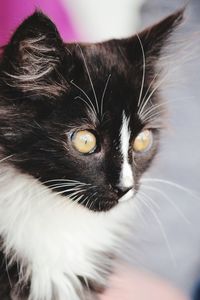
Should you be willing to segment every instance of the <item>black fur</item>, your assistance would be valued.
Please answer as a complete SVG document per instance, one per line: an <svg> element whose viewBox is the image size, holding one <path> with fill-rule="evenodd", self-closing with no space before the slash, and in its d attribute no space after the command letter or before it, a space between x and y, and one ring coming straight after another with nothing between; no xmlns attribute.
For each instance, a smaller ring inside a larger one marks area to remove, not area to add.
<svg viewBox="0 0 200 300"><path fill-rule="evenodd" d="M172 30L182 18L182 10L152 27L131 38L122 40L113 40L97 44L64 44L59 35L53 23L41 13L37 12L29 18L17 29L10 42L3 51L0 67L0 138L1 158L12 155L8 162L23 172L31 175L47 185L46 181L56 179L67 179L78 180L89 184L93 187L85 191L85 196L90 198L90 209L97 211L108 210L117 204L119 198L122 194L116 187L119 177L122 159L118 148L120 129L122 122L122 110L130 117L132 140L145 127L152 128L152 122L143 123L138 117L137 112L143 72L143 58L141 44L143 45L146 62L146 69L143 96L144 96L155 73L156 63L163 48ZM97 151L89 155L80 155L71 145L70 134L80 128L93 130L96 134L98 143ZM139 177L148 167L158 148L159 126L154 131L154 145L151 150L143 155L136 155L134 165L130 148L129 159L132 164L135 178L135 186L137 190ZM85 91L96 108L95 96L90 82L89 73L93 83L99 107L101 104L101 100L106 81L110 77L104 100L103 114L93 115L84 101L88 101ZM153 96L149 105L153 105L160 101L157 91ZM158 116L157 120L163 118ZM85 201L80 202L85 205ZM152 87L148 93L152 91Z"/></svg>
<svg viewBox="0 0 200 300"><path fill-rule="evenodd" d="M62 41L54 24L45 16L41 13L37 12L22 23L13 36L9 44L1 49L0 74L0 160L8 157L7 162L22 172L32 176L51 188L48 180L65 179L75 180L90 184L90 188L85 190L83 199L80 203L95 211L106 211L115 206L124 192L116 187L119 180L122 159L119 149L119 140L123 110L130 120L131 137L132 141L143 128L151 128L154 135L154 143L150 150L143 154L136 154L134 163L131 147L129 153L129 160L132 165L135 182L134 189L138 189L140 177L149 166L158 149L160 129L163 118L162 114L157 114L155 118L145 122L138 117L138 101L140 97L144 61L143 56L143 50L145 57L145 78L142 96L152 93L153 86L148 90L150 84L156 72L156 66L162 51L173 29L182 19L183 11L179 11L159 23L131 38L120 40L113 40L96 44L66 44ZM18 280L16 265L9 269L10 285L5 261L3 255L0 259L2 263L0 271L0 300L28 299L29 287L25 287L19 291L14 288ZM97 147L93 154L81 155L72 147L71 136L77 129L87 129L93 131L97 138ZM97 102L101 108L102 98L106 86L103 109L94 114L88 104L90 98L93 106L97 109ZM159 93L155 92L146 108L160 102ZM64 196L70 193L60 188L51 190L61 192ZM91 288L96 292L100 287L91 281ZM89 204L83 200L89 198Z"/></svg>

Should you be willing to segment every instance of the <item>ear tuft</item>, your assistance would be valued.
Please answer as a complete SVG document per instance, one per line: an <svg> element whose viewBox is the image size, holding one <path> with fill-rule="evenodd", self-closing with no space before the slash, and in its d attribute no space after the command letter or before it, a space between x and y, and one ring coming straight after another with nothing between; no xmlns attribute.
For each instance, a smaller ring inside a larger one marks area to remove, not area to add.
<svg viewBox="0 0 200 300"><path fill-rule="evenodd" d="M175 30L181 23L183 19L184 15L185 8L184 8L170 15L159 22L150 27L149 27L138 34L128 39L122 41L126 50L127 55L129 60L135 63L139 56L142 60L142 51L144 53L146 60L150 59L152 61L158 59L163 49L167 44L171 35Z"/></svg>
<svg viewBox="0 0 200 300"><path fill-rule="evenodd" d="M43 35L48 39L57 40L60 44L61 40L61 39L57 29L53 22L50 19L50 18L45 15L40 11L36 10L36 12L32 15L26 19L24 21L18 28L14 34L11 40L11 44L14 43L19 43L21 40L33 38Z"/></svg>
<svg viewBox="0 0 200 300"><path fill-rule="evenodd" d="M163 46L168 40L170 36L178 26L182 23L185 9L181 9L165 18L159 22L152 26L148 28L139 34L140 38L143 43L144 48L147 48L147 50L151 51L155 51L157 50L160 54L160 51Z"/></svg>
<svg viewBox="0 0 200 300"><path fill-rule="evenodd" d="M59 76L59 69L62 64L62 59L64 51L64 46L56 27L49 18L37 10L33 15L26 19L18 28L11 39L11 40L7 47L5 48L2 60L1 69L4 75L4 79L9 86L13 87L22 92L29 92L52 97L57 96L65 89L67 85L60 83L61 79Z"/></svg>

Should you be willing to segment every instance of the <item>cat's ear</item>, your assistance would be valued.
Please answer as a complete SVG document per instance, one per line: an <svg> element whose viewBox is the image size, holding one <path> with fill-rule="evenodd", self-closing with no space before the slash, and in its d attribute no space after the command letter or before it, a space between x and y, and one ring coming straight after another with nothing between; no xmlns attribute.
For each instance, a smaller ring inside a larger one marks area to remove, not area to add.
<svg viewBox="0 0 200 300"><path fill-rule="evenodd" d="M10 42L6 47L3 54L1 69L5 77L5 81L12 87L12 86L23 92L31 91L32 93L36 92L42 94L55 96L59 93L62 86L60 83L56 84L58 80L58 69L62 64L62 60L64 48L63 42L55 26L51 20L40 12L35 12L32 16L28 17L18 28L11 38Z"/></svg>
<svg viewBox="0 0 200 300"><path fill-rule="evenodd" d="M131 38L124 40L123 42L126 48L126 52L129 59L134 61L143 59L144 56L148 63L150 59L153 63L155 59L158 59L163 49L167 44L171 35L178 25L182 22L185 8L178 11L170 15L164 19L152 26L148 28L136 35Z"/></svg>
<svg viewBox="0 0 200 300"><path fill-rule="evenodd" d="M44 39L46 41L44 41L48 47L55 47L56 43L58 46L62 44L62 40L55 25L54 24L48 17L41 12L40 11L36 11L36 12L25 20L23 22L17 29L15 33L13 35L10 42L13 46L15 46L19 47L22 42L25 43L23 42L34 40L32 41L38 40L39 43L39 41Z"/></svg>

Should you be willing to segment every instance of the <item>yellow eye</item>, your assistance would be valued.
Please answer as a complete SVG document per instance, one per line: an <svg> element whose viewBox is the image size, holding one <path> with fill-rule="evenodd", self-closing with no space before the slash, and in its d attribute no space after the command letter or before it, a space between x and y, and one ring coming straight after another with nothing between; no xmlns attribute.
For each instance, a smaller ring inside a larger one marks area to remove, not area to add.
<svg viewBox="0 0 200 300"><path fill-rule="evenodd" d="M72 136L72 143L74 148L81 153L86 154L90 153L94 151L96 147L96 138L94 134L87 130L82 130L75 132Z"/></svg>
<svg viewBox="0 0 200 300"><path fill-rule="evenodd" d="M148 150L149 150L152 145L153 141L153 136L152 131L148 130L142 130L144 131L140 132L133 142L132 145L133 150L136 152L144 152Z"/></svg>

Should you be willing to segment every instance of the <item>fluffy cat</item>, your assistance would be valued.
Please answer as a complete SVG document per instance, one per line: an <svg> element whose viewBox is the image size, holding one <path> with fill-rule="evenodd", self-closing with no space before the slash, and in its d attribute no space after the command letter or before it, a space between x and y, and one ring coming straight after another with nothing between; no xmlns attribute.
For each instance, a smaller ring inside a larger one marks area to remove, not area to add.
<svg viewBox="0 0 200 300"><path fill-rule="evenodd" d="M182 21L183 11L179 11L155 25L128 39L112 40L96 44L66 44L62 41L54 24L43 13L37 12L22 23L13 36L9 44L2 49L0 68L0 224L1 250L0 299L57 300L68 299L72 300L95 299L106 285L106 277L112 269L113 259L117 251L121 239L127 232L127 220L134 217L134 197L139 188L140 178L150 165L158 149L163 117L161 111L162 103L158 92L155 88L159 78L157 74L158 62L173 30Z"/></svg>

